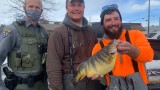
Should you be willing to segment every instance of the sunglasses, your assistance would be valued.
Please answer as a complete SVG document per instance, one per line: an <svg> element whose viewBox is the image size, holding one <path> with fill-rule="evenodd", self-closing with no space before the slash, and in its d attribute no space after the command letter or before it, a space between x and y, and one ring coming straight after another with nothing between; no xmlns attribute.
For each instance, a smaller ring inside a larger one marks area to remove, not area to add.
<svg viewBox="0 0 160 90"><path fill-rule="evenodd" d="M103 7L102 8L102 12L110 9L118 9L118 5L116 4L110 4L112 5L107 5Z"/></svg>

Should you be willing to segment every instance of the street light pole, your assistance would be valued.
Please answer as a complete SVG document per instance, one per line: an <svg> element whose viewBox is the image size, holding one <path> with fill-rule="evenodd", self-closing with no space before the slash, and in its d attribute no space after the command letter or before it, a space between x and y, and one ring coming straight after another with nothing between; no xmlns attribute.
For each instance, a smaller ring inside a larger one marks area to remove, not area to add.
<svg viewBox="0 0 160 90"><path fill-rule="evenodd" d="M160 27L160 16L159 18L159 29Z"/></svg>
<svg viewBox="0 0 160 90"><path fill-rule="evenodd" d="M148 9L148 33L149 35L150 25L150 0L149 0Z"/></svg>

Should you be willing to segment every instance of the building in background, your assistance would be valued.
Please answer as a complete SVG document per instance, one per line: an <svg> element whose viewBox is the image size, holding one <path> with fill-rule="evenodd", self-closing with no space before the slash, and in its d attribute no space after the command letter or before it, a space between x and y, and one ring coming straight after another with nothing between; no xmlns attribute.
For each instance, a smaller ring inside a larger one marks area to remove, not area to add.
<svg viewBox="0 0 160 90"><path fill-rule="evenodd" d="M47 30L48 33L52 32L55 28L56 28L62 24L62 22L49 22L48 24L46 23L41 25Z"/></svg>
<svg viewBox="0 0 160 90"><path fill-rule="evenodd" d="M142 31L146 36L147 32L142 26L141 23L122 23L123 28L125 28L127 30L138 30ZM101 22L92 22L91 25L93 29L97 35L98 39L99 38L103 37L104 32L102 27L100 23Z"/></svg>
<svg viewBox="0 0 160 90"><path fill-rule="evenodd" d="M152 25L151 27L150 25L149 31L150 33L155 32L160 32L160 26L156 26ZM147 29L148 31L148 27L144 27L146 31Z"/></svg>
<svg viewBox="0 0 160 90"><path fill-rule="evenodd" d="M141 23L123 23L122 26L123 24L123 28L125 28L127 30L136 29L141 30L146 36L147 32L142 26ZM100 22L91 22L90 25L93 29L95 33L96 33L98 38L102 38L104 34L104 32L102 26L101 27ZM53 31L54 29L62 24L62 22L50 22L47 24L42 24L42 25L49 33Z"/></svg>

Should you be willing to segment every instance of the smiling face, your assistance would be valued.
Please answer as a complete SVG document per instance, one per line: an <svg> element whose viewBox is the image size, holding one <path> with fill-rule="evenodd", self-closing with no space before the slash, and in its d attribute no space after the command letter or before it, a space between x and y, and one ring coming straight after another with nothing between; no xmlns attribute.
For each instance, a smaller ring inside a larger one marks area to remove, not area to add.
<svg viewBox="0 0 160 90"><path fill-rule="evenodd" d="M120 37L121 31L121 27L122 25L119 13L115 11L110 14L108 14L104 15L103 25L103 29L104 28L107 35L112 39L118 39Z"/></svg>
<svg viewBox="0 0 160 90"><path fill-rule="evenodd" d="M66 7L67 13L71 20L75 22L78 22L82 20L84 13L84 7L85 9L84 3L82 3L78 1L73 1L75 2L71 2L66 4L67 6Z"/></svg>

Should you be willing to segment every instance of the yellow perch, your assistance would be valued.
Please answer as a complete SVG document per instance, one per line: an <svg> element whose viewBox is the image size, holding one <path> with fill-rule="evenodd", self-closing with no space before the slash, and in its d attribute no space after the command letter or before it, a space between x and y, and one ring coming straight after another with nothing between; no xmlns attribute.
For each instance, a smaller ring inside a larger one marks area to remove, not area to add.
<svg viewBox="0 0 160 90"><path fill-rule="evenodd" d="M112 41L105 47L91 57L86 61L80 64L77 70L77 73L75 77L72 82L74 86L75 85L76 85L78 81L83 79L86 76L100 75L104 75L111 71L113 68L116 60L116 56L117 48L116 49L117 42L118 41L114 40Z"/></svg>

